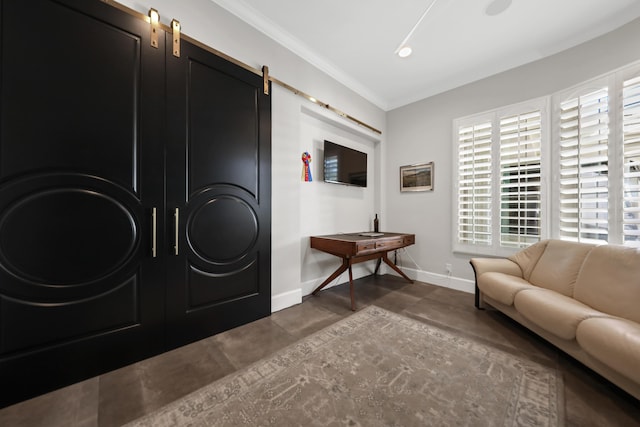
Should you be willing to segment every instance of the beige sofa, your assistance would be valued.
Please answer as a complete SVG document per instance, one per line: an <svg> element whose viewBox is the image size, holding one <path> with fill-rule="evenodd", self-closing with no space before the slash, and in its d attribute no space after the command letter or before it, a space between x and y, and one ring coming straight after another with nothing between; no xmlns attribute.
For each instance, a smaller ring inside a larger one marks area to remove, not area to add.
<svg viewBox="0 0 640 427"><path fill-rule="evenodd" d="M640 249L613 245L593 245L555 240L546 240L535 244L506 259L486 258L471 258L476 280L476 307L482 308L487 304L501 311L547 340L640 400Z"/></svg>

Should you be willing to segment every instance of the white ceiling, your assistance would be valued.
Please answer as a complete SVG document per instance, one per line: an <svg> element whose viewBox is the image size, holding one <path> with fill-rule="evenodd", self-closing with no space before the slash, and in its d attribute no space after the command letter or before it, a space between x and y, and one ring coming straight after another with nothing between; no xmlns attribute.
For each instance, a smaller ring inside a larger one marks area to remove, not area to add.
<svg viewBox="0 0 640 427"><path fill-rule="evenodd" d="M511 6L499 16L488 16L484 11L493 0L437 0L409 41L414 54L403 60L393 53L434 0L212 0L339 81L384 110L389 110L559 52L615 29L640 16L640 0L513 0Z"/></svg>

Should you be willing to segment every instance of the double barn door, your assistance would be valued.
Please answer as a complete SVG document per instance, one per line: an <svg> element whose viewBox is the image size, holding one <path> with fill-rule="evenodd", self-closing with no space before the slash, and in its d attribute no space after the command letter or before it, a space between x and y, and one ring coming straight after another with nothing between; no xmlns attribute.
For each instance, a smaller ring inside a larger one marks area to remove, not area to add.
<svg viewBox="0 0 640 427"><path fill-rule="evenodd" d="M0 175L0 407L115 368L270 314L270 98L263 93L263 78L182 40L180 58L172 55L171 34L159 33L158 48L151 47L149 23L96 0L0 0L1 40Z"/></svg>

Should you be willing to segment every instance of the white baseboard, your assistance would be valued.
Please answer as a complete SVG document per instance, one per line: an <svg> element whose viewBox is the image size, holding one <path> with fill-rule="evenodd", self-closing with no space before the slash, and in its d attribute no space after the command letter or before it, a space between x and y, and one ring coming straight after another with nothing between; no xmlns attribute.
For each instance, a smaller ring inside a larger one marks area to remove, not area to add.
<svg viewBox="0 0 640 427"><path fill-rule="evenodd" d="M310 295L325 279L324 277L307 281L301 283L302 294L303 296ZM354 280L371 275L373 272L373 268L369 268L364 265L355 265L352 269L352 274ZM328 284L323 290L336 286L340 284L347 283L349 279L348 272L345 272Z"/></svg>
<svg viewBox="0 0 640 427"><path fill-rule="evenodd" d="M286 292L276 295L272 296L271 301L271 312L273 313L281 310L302 303L302 289L298 288L291 291Z"/></svg>
<svg viewBox="0 0 640 427"><path fill-rule="evenodd" d="M444 275L403 267L400 268L411 278L418 281L473 294L475 291L475 281ZM302 297L308 295L320 284L323 279L316 279L302 283L300 288L273 296L271 301L272 313L293 306L302 302ZM325 289L347 282L348 278L336 280L328 285ZM372 273L363 270L360 274L354 274L354 279L365 276ZM389 269L387 272L395 275L396 273Z"/></svg>
<svg viewBox="0 0 640 427"><path fill-rule="evenodd" d="M400 268L410 277L422 282L469 293L475 293L475 282L471 280L434 273L403 267Z"/></svg>

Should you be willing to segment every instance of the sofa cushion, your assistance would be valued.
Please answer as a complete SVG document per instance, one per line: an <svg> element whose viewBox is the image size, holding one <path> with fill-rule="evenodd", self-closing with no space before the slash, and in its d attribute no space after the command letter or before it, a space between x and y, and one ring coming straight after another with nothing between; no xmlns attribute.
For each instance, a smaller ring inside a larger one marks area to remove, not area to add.
<svg viewBox="0 0 640 427"><path fill-rule="evenodd" d="M593 249L586 258L582 269L576 282L574 293L574 298L594 308L609 314L634 321L640 323L640 249L615 245L602 245Z"/></svg>
<svg viewBox="0 0 640 427"><path fill-rule="evenodd" d="M518 264L521 269L521 275L525 280L529 280L533 270L539 260L547 245L550 240L543 240L528 247L508 257L508 259Z"/></svg>
<svg viewBox="0 0 640 427"><path fill-rule="evenodd" d="M568 340L573 340L576 335L576 330L580 322L591 317L601 317L606 315L594 309L571 298L546 289L530 289L528 290L523 290L517 293L514 300L514 305L520 314L527 319L543 329L561 338Z"/></svg>
<svg viewBox="0 0 640 427"><path fill-rule="evenodd" d="M511 275L498 272L488 272L479 276L477 281L478 287L484 294L501 303L507 305L513 305L515 295L520 291L526 289L535 289L535 287L522 278Z"/></svg>
<svg viewBox="0 0 640 427"><path fill-rule="evenodd" d="M567 296L573 296L574 287L578 274L586 256L595 246L589 244L556 240L552 240L548 242L543 253L534 268L529 279L531 283L537 286L553 290Z"/></svg>
<svg viewBox="0 0 640 427"><path fill-rule="evenodd" d="M640 384L640 324L624 319L606 317L608 318L592 318L579 323L576 338L583 350L596 359L636 382Z"/></svg>

